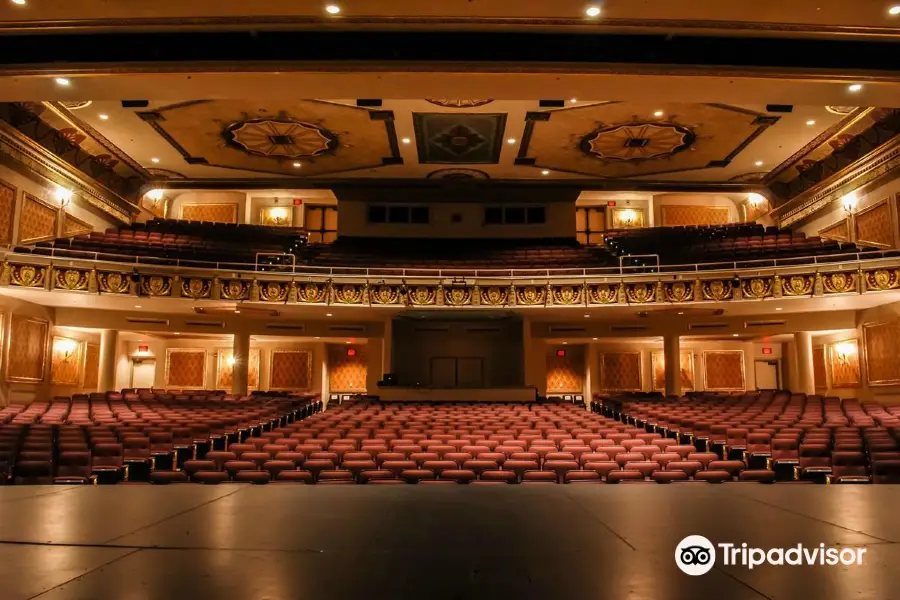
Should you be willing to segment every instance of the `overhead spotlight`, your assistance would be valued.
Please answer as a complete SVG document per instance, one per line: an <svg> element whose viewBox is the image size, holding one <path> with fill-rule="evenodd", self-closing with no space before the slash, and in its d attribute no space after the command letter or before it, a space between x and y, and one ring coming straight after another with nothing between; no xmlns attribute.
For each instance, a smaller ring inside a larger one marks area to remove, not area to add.
<svg viewBox="0 0 900 600"><path fill-rule="evenodd" d="M759 167L763 165L764 164L763 161L759 160L759 161L754 162L755 166Z"/></svg>
<svg viewBox="0 0 900 600"><path fill-rule="evenodd" d="M814 120L807 120L805 125L812 126L816 124L816 121Z"/></svg>
<svg viewBox="0 0 900 600"><path fill-rule="evenodd" d="M109 115L105 114L99 114L98 117L102 120L107 120L109 119Z"/></svg>
<svg viewBox="0 0 900 600"><path fill-rule="evenodd" d="M658 110L653 113L653 115L656 117L661 117L664 115L664 111L660 110Z"/></svg>
<svg viewBox="0 0 900 600"><path fill-rule="evenodd" d="M152 163L156 164L160 162L160 159L156 157L152 157L151 160Z"/></svg>
<svg viewBox="0 0 900 600"><path fill-rule="evenodd" d="M516 139L514 138L509 138L507 141L508 144L514 144L516 143Z"/></svg>
<svg viewBox="0 0 900 600"><path fill-rule="evenodd" d="M600 15L601 11L600 7L594 6L589 6L585 11L585 12L588 17L596 17Z"/></svg>
<svg viewBox="0 0 900 600"><path fill-rule="evenodd" d="M67 78L59 77L55 78L55 82L57 85L65 87L71 85L71 81Z"/></svg>
<svg viewBox="0 0 900 600"><path fill-rule="evenodd" d="M405 137L401 140L403 144L409 144L411 143L411 139L407 137Z"/></svg>
<svg viewBox="0 0 900 600"><path fill-rule="evenodd" d="M847 87L849 92L855 93L861 91L861 90L863 86L860 84L852 84Z"/></svg>
<svg viewBox="0 0 900 600"><path fill-rule="evenodd" d="M335 5L328 5L325 9L327 13L331 14L332 15L336 15L340 13L341 12L341 8L339 6Z"/></svg>
<svg viewBox="0 0 900 600"><path fill-rule="evenodd" d="M549 175L549 170L544 170L540 173L545 176Z"/></svg>
<svg viewBox="0 0 900 600"><path fill-rule="evenodd" d="M900 15L900 5L896 5L891 7L890 7L888 11L889 15L893 16ZM20 2L15 2L17 3L24 4L24 1Z"/></svg>
<svg viewBox="0 0 900 600"><path fill-rule="evenodd" d="M293 165L293 167L298 168L302 167L302 163L298 162L294 162Z"/></svg>

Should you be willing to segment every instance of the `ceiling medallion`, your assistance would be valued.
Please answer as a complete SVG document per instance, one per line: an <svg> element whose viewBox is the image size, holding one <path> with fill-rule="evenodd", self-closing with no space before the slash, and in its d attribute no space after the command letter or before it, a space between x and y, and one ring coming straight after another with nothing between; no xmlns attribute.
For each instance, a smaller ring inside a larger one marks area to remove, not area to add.
<svg viewBox="0 0 900 600"><path fill-rule="evenodd" d="M457 179L490 179L490 176L485 172L477 169L455 168L448 168L444 169L440 169L430 172L425 178Z"/></svg>
<svg viewBox="0 0 900 600"><path fill-rule="evenodd" d="M837 115L844 116L848 115L858 108L854 106L825 106L826 110L831 113Z"/></svg>
<svg viewBox="0 0 900 600"><path fill-rule="evenodd" d="M71 110L77 110L86 108L92 104L92 101L61 101L61 103L66 109Z"/></svg>
<svg viewBox="0 0 900 600"><path fill-rule="evenodd" d="M426 99L426 101L435 105L448 108L469 108L481 106L491 103L494 99L429 99Z"/></svg>
<svg viewBox="0 0 900 600"><path fill-rule="evenodd" d="M297 158L318 156L337 147L337 136L324 129L308 123L284 119L252 119L232 124L223 133L225 140L247 153L259 156L275 158Z"/></svg>
<svg viewBox="0 0 900 600"><path fill-rule="evenodd" d="M669 124L636 122L605 128L591 133L584 137L581 143L582 152L607 160L622 161L641 161L668 157L688 148L696 138L695 134L685 127Z"/></svg>

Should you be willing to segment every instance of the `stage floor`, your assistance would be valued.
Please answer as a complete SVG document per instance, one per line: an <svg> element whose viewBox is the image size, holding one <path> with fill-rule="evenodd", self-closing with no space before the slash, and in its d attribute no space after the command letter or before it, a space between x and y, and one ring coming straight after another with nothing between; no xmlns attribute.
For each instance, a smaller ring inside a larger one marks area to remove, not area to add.
<svg viewBox="0 0 900 600"><path fill-rule="evenodd" d="M398 599L642 599L798 600L802 598L900 600L900 486L812 486L729 484L722 485L514 486L301 486L199 485L79 487L0 487L0 597L4 600L208 600ZM683 575L674 562L675 545L688 534L701 534L714 541L769 547L844 545L867 547L863 566L766 566L753 569L718 565L705 576Z"/></svg>

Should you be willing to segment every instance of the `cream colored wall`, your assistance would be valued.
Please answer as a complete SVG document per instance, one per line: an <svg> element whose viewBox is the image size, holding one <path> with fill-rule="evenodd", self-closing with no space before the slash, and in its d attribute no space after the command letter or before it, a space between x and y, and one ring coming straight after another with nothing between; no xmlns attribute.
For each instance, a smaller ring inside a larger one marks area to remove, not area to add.
<svg viewBox="0 0 900 600"><path fill-rule="evenodd" d="M576 207L607 206L609 201L614 200L617 206L606 209L606 229L613 229L612 215L614 209L625 209L642 210L644 213L645 227L653 227L656 223L652 208L652 201L651 197L643 198L639 197L629 198L611 197L607 194L599 193L595 195L584 191L576 203Z"/></svg>
<svg viewBox="0 0 900 600"><path fill-rule="evenodd" d="M546 203L545 207L546 223L531 225L484 225L484 203L432 203L422 202L430 208L430 224L368 224L368 203L355 201L341 201L338 207L338 236L376 237L503 238L575 238L575 204L563 202ZM461 215L461 222L453 223L451 217L456 214ZM534 203L523 203L523 205L534 205Z"/></svg>
<svg viewBox="0 0 900 600"><path fill-rule="evenodd" d="M663 225L662 214L662 206L666 205L671 206L697 205L728 208L729 212L729 222L738 222L743 220L743 216L734 202L726 196L713 194L659 194L654 196L652 201L654 217L654 223L659 226Z"/></svg>
<svg viewBox="0 0 900 600"><path fill-rule="evenodd" d="M251 223L248 213L248 197L245 192L235 191L190 191L172 196L169 203L168 218L181 219L181 207L185 204L238 204L237 223Z"/></svg>

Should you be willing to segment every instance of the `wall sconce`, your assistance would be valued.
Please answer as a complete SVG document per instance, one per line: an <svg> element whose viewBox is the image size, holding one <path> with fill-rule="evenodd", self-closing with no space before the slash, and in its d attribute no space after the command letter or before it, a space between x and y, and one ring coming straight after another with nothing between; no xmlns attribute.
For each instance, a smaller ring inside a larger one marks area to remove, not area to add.
<svg viewBox="0 0 900 600"><path fill-rule="evenodd" d="M756 193L748 193L747 199L750 205L754 208L759 208L767 203L767 199L760 194Z"/></svg>
<svg viewBox="0 0 900 600"><path fill-rule="evenodd" d="M156 202L162 200L164 196L164 189L153 189L149 191L144 195L150 200Z"/></svg>
<svg viewBox="0 0 900 600"><path fill-rule="evenodd" d="M227 358L226 363L227 361L228 366L232 367L236 364L236 360L233 354Z"/></svg>
<svg viewBox="0 0 900 600"><path fill-rule="evenodd" d="M62 187L63 186L57 186L53 193L54 196L60 204L63 207L67 206L70 202L73 195L72 191Z"/></svg>
<svg viewBox="0 0 900 600"><path fill-rule="evenodd" d="M56 355L61 357L64 362L71 360L77 347L77 343L75 340L63 338L57 338L54 342L54 352Z"/></svg>
<svg viewBox="0 0 900 600"><path fill-rule="evenodd" d="M856 208L858 202L858 198L856 192L854 191L845 195L840 199L842 207L848 216L852 214Z"/></svg>
<svg viewBox="0 0 900 600"><path fill-rule="evenodd" d="M846 365L857 355L858 351L856 343L852 342L842 342L834 345L834 353L839 362Z"/></svg>
<svg viewBox="0 0 900 600"><path fill-rule="evenodd" d="M280 207L272 208L269 214L271 220L277 225L284 225L287 221L287 209Z"/></svg>
<svg viewBox="0 0 900 600"><path fill-rule="evenodd" d="M622 210L619 214L620 223L626 227L632 227L636 224L637 218L637 214L634 210L630 209L625 209L627 210Z"/></svg>

